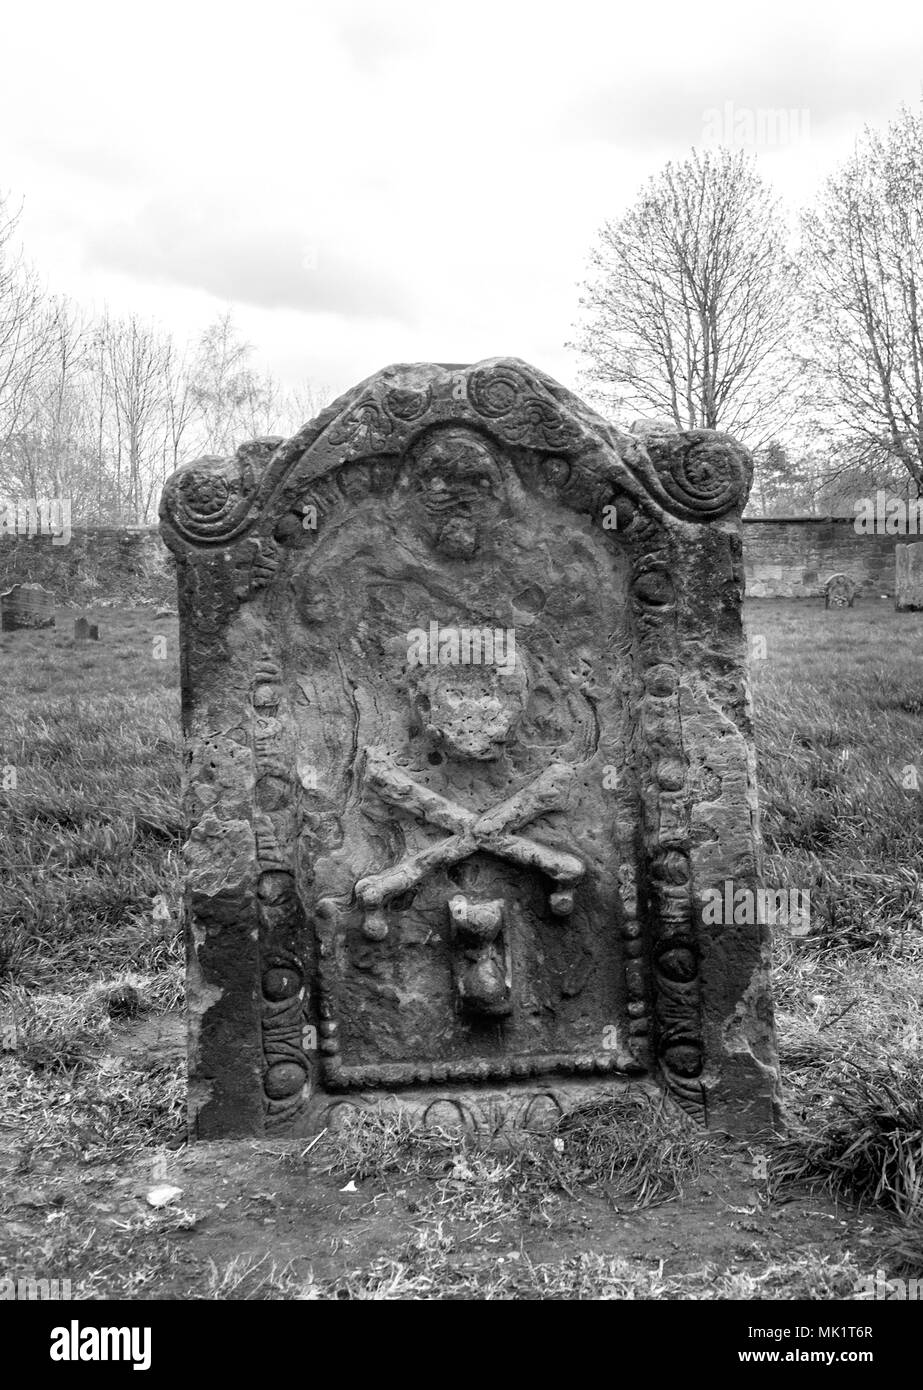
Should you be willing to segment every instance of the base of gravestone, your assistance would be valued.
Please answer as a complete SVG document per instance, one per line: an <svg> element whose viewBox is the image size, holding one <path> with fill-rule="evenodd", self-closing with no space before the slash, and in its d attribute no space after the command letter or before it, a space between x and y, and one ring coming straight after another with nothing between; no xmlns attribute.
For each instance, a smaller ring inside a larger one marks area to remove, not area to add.
<svg viewBox="0 0 923 1390"><path fill-rule="evenodd" d="M551 1131L569 1112L642 1094L672 1109L680 1120L684 1113L680 1106L664 1098L662 1089L652 1078L628 1078L566 1081L550 1078L535 1078L515 1086L453 1089L425 1087L383 1095L379 1090L341 1096L321 1095L306 1107L305 1132L313 1134L325 1129L336 1131L364 1113L377 1111L402 1115L409 1123L427 1128L458 1129L503 1141L521 1134ZM755 1120L743 1104L738 1115L725 1115L721 1123L711 1128L733 1136L758 1137L762 1129L767 1137L774 1129L765 1117L770 1107L768 1094L754 1099L754 1109L760 1112Z"/></svg>

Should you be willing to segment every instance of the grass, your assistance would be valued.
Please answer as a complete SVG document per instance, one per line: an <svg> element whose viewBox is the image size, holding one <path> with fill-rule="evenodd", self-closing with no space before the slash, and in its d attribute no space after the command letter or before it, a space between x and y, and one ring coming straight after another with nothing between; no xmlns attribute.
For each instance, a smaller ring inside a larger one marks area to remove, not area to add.
<svg viewBox="0 0 923 1390"><path fill-rule="evenodd" d="M144 1065L105 1054L115 1021L126 1012L126 995L136 1013L159 1013L177 1007L183 996L183 952L179 928L181 820L179 802L179 717L175 623L156 622L150 609L101 615L99 644L73 641L71 613L60 613L55 631L0 635L0 701L4 710L0 763L7 771L0 800L4 832L0 840L0 1015L15 1031L15 1044L0 1063L6 1094L3 1119L26 1139L19 1166L43 1154L125 1153L176 1133L183 1119L182 1077L153 1073ZM172 661L154 659L154 637L165 634Z"/></svg>
<svg viewBox="0 0 923 1390"><path fill-rule="evenodd" d="M31 988L54 986L65 976L75 985L125 970L160 971L169 955L176 971L181 963L176 927L180 891L179 716L175 623L155 622L149 609L119 615L112 609L101 620L101 643L74 643L69 613L58 631L0 635L0 695L3 711L0 763L15 780L15 787L0 790L0 806L5 832L0 842L0 874L5 885L0 924L0 978L13 976ZM153 658L153 640L167 634L167 661ZM172 922L169 943L163 921Z"/></svg>
<svg viewBox="0 0 923 1390"><path fill-rule="evenodd" d="M765 637L767 658L752 665L766 882L810 890L812 922L808 936L776 940L775 990L782 1059L791 1131L776 1147L773 1179L779 1186L808 1180L841 1197L893 1209L904 1224L896 1245L923 1266L923 817L923 678L921 618L868 604L829 617L811 603L754 603L747 614L748 633Z"/></svg>
<svg viewBox="0 0 923 1390"><path fill-rule="evenodd" d="M701 1157L710 1142L687 1117L668 1108L645 1091L628 1089L612 1098L594 1101L570 1111L547 1138L532 1136L499 1150L488 1138L465 1136L436 1128L422 1131L400 1115L376 1110L361 1112L328 1139L319 1162L310 1144L302 1156L289 1155L289 1165L296 1165L311 1154L311 1170L358 1182L374 1177L379 1183L395 1175L432 1182L438 1208L458 1216L488 1199L485 1210L497 1219L530 1218L543 1201L552 1201L561 1193L575 1201L579 1192L602 1191L616 1210L641 1210L682 1194L684 1180L696 1175Z"/></svg>
<svg viewBox="0 0 923 1390"><path fill-rule="evenodd" d="M53 1173L109 1190L116 1178L182 1140L184 1088L181 1060L118 1047L125 1029L169 1016L181 1007L179 709L175 624L140 610L104 612L100 644L74 644L69 621L55 632L0 636L0 817L0 1040L4 1104L0 1132L15 1182L36 1183ZM893 1273L923 1271L923 801L923 617L870 603L833 615L806 602L754 602L747 611L748 632L765 638L766 659L751 663L767 885L811 890L809 935L776 938L775 990L789 1129L767 1152L769 1180L755 1205L776 1212L804 1185L890 1221L875 1258ZM325 1273L254 1250L209 1255L186 1288L200 1296L247 1298L848 1298L860 1272L855 1256L804 1249L719 1266L706 1258L678 1270L606 1249L530 1253L518 1232L563 1232L596 1202L618 1223L674 1204L729 1156L638 1091L572 1114L553 1132L501 1151L456 1134L417 1131L398 1118L370 1113L312 1146L282 1145L274 1169L281 1183L327 1182L332 1192L372 1192L370 1222L386 1196L404 1211L384 1250ZM136 1208L101 1225L68 1197L41 1247L81 1273L80 1297L154 1295L177 1284L184 1258L178 1242L202 1226L194 1204L159 1213ZM167 636L167 660L153 658L156 636Z"/></svg>
<svg viewBox="0 0 923 1390"><path fill-rule="evenodd" d="M829 1063L823 1069L810 1112L815 1119L820 1112L823 1122L793 1133L779 1148L778 1177L785 1178L821 1177L831 1191L864 1201L889 1205L904 1219L913 1220L923 1208L923 1080L918 1067L868 1060L840 1067L834 1076Z"/></svg>
<svg viewBox="0 0 923 1390"><path fill-rule="evenodd" d="M665 1277L660 1267L641 1271L630 1259L588 1252L560 1261L535 1262L514 1250L487 1267L462 1257L452 1236L432 1226L414 1236L395 1256L378 1259L365 1269L353 1271L334 1281L306 1277L290 1265L277 1267L266 1257L258 1261L239 1255L222 1268L211 1266L208 1295L215 1299L347 1300L351 1301L455 1299L476 1300L668 1300L680 1298L701 1300L850 1298L860 1274L849 1258L815 1264L795 1259L770 1264L759 1276L717 1270L707 1265L684 1279Z"/></svg>

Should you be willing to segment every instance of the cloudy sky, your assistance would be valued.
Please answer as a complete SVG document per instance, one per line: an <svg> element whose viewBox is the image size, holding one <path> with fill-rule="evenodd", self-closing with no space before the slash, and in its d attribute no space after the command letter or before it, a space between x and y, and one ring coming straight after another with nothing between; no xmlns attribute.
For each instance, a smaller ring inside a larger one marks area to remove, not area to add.
<svg viewBox="0 0 923 1390"><path fill-rule="evenodd" d="M392 0L225 1L18 2L4 8L0 57L0 188L23 206L21 238L49 287L89 306L156 317L182 339L193 335L229 305L259 364L292 385L308 380L336 393L391 361L470 361L501 354L519 355L575 386L579 363L568 347L588 251L600 223L622 212L649 174L725 129L729 139L753 132L762 171L795 208L847 152L862 124L885 122L901 100L917 101L923 89L923 8L917 0L856 5L779 0L772 3L544 0Z"/></svg>

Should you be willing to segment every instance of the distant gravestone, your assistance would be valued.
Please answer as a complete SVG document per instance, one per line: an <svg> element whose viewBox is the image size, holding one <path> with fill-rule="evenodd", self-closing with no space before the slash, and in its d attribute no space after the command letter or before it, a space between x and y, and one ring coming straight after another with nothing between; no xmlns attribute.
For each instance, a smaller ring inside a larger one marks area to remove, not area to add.
<svg viewBox="0 0 923 1390"><path fill-rule="evenodd" d="M17 584L0 595L0 626L4 632L55 627L54 594L37 584Z"/></svg>
<svg viewBox="0 0 923 1390"><path fill-rule="evenodd" d="M857 587L854 581L844 574L835 574L826 581L825 588L825 608L836 608L853 607Z"/></svg>
<svg viewBox="0 0 923 1390"><path fill-rule="evenodd" d="M87 619L81 617L74 620L74 638L79 641L90 640L96 641L99 640L99 630L98 625L93 624L91 625Z"/></svg>
<svg viewBox="0 0 923 1390"><path fill-rule="evenodd" d="M764 922L759 915L752 736L746 690L740 514L750 485L750 455L726 435L647 421L637 434L619 433L558 384L518 360L497 359L471 367L427 365L388 368L346 394L290 440L255 440L227 460L199 459L170 478L161 505L162 532L178 563L186 784L190 1126L200 1136L311 1132L357 1107L384 1102L437 1124L524 1128L547 1124L575 1103L633 1083L660 1089L704 1124L751 1136L772 1125L777 1085Z"/></svg>
<svg viewBox="0 0 923 1390"><path fill-rule="evenodd" d="M895 546L895 606L898 611L916 611L923 610L923 542L913 544L899 544Z"/></svg>

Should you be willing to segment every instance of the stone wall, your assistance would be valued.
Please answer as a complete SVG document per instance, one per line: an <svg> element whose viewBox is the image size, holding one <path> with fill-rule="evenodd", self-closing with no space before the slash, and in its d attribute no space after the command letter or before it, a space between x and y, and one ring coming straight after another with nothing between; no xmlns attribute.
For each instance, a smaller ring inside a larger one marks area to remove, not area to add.
<svg viewBox="0 0 923 1390"><path fill-rule="evenodd" d="M58 600L88 606L105 598L175 604L176 594L173 562L155 529L122 527L75 530L68 546L54 546L48 537L0 538L0 590L22 582L38 582L54 590ZM852 517L762 518L744 518L744 552L747 592L750 597L822 597L824 583L833 573L844 573L857 582L859 599L894 595L895 579L894 545L908 539L900 536L855 534Z"/></svg>
<svg viewBox="0 0 923 1390"><path fill-rule="evenodd" d="M98 527L73 531L68 544L54 544L48 535L0 537L0 592L18 583L39 583L53 591L57 601L88 608L105 600L119 600L132 603L176 604L176 584L174 563L155 529L138 527Z"/></svg>
<svg viewBox="0 0 923 1390"><path fill-rule="evenodd" d="M778 518L744 518L744 554L747 596L752 597L806 597L823 595L825 581L836 573L845 574L858 585L858 599L893 596L895 587L895 546L907 537L879 534L863 535L855 533L853 516L838 517Z"/></svg>

